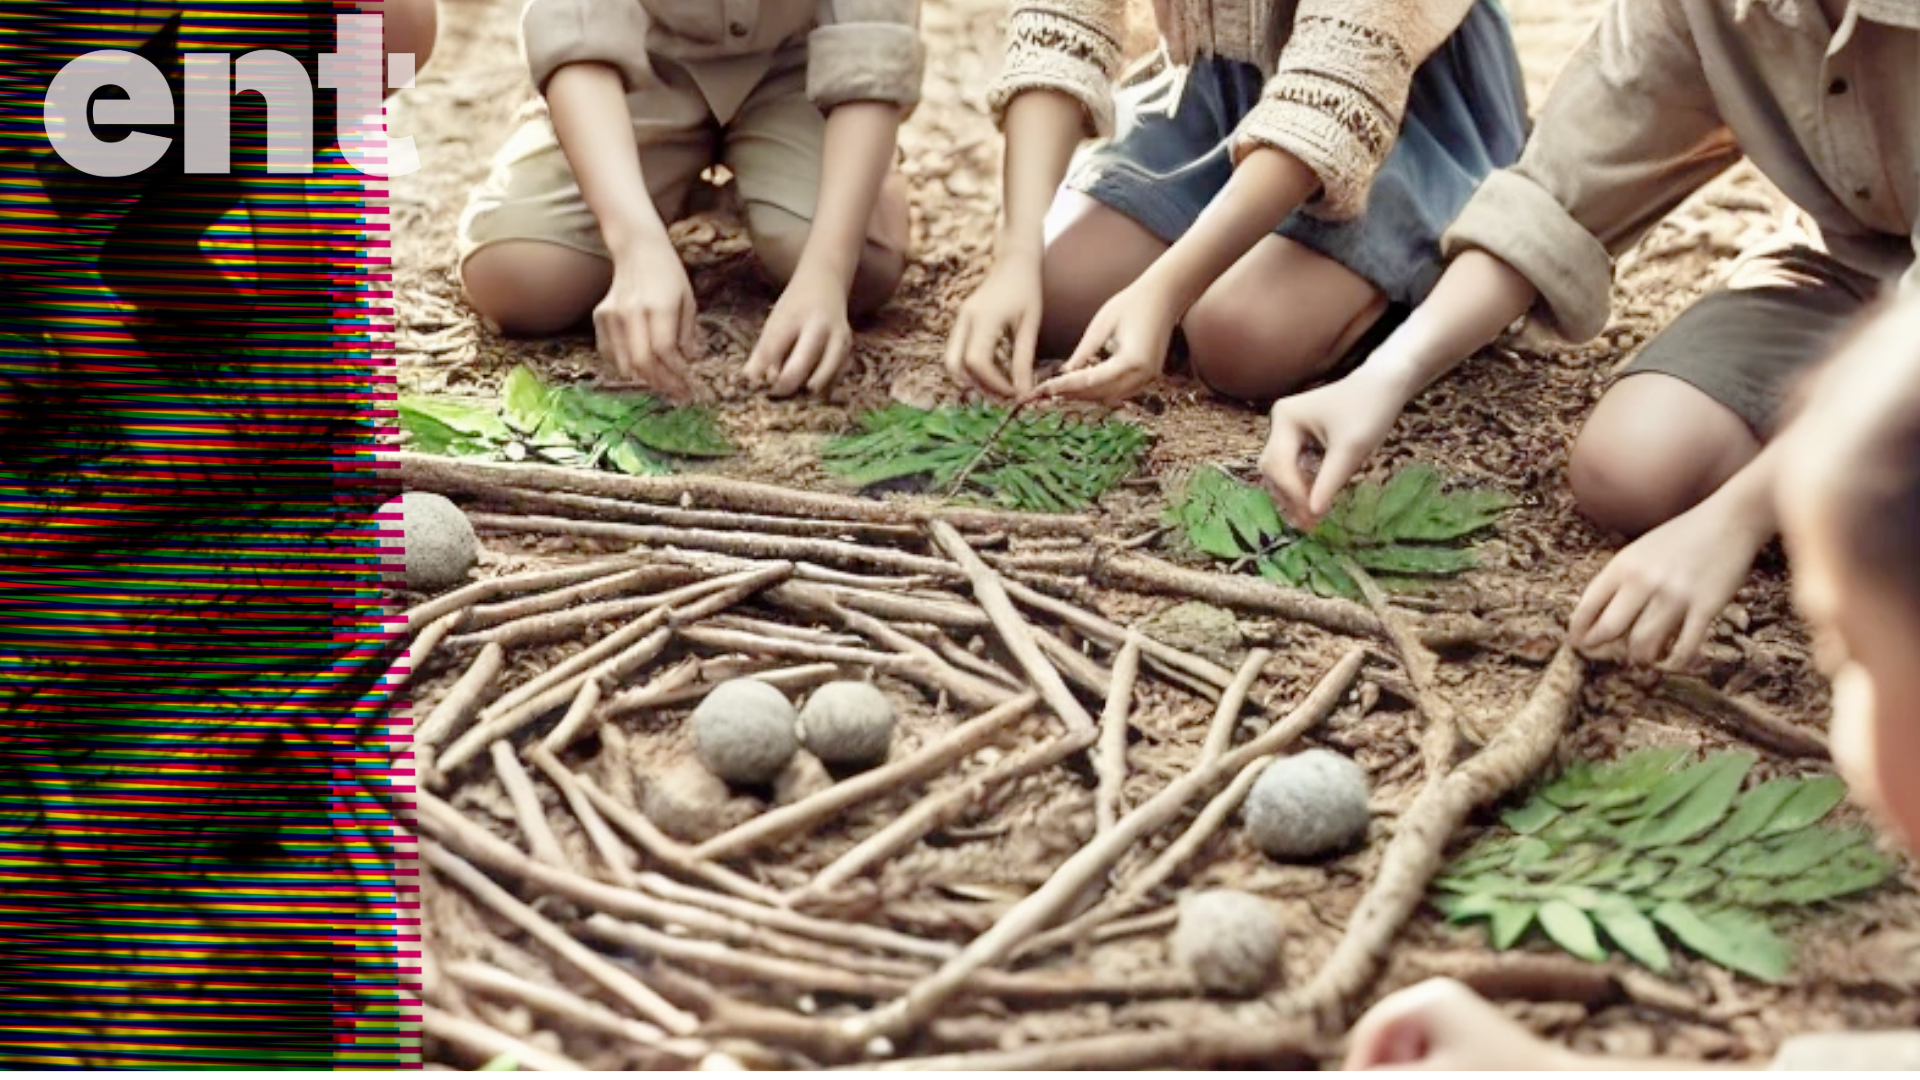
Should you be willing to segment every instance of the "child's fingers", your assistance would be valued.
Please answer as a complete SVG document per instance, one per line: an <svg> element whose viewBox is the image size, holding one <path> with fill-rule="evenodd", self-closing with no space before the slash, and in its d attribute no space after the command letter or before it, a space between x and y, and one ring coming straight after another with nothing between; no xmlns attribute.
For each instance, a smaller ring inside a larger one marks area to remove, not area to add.
<svg viewBox="0 0 1920 1080"><path fill-rule="evenodd" d="M681 355L690 363L701 351L701 333L698 321L698 305L690 288L683 296L680 317L681 341Z"/></svg>
<svg viewBox="0 0 1920 1080"><path fill-rule="evenodd" d="M1635 664L1652 665L1663 659L1682 626L1686 612L1685 604L1669 596L1656 593L1649 600L1630 630L1627 644L1629 657Z"/></svg>
<svg viewBox="0 0 1920 1080"><path fill-rule="evenodd" d="M804 384L807 376L819 365L831 334L830 329L821 321L810 320L802 330L784 365L780 370L771 392L776 396L788 396L798 391Z"/></svg>
<svg viewBox="0 0 1920 1080"><path fill-rule="evenodd" d="M1704 604L1694 606L1689 612L1668 659L1670 667L1681 669L1691 666L1702 653L1706 641L1720 613Z"/></svg>
<svg viewBox="0 0 1920 1080"><path fill-rule="evenodd" d="M1327 446L1312 489L1309 506L1312 517L1317 520L1327 514L1340 491L1358 470L1370 450L1352 445L1343 441L1329 439L1335 445Z"/></svg>
<svg viewBox="0 0 1920 1080"><path fill-rule="evenodd" d="M1595 648L1620 639L1628 632L1645 606L1651 589L1636 582L1627 582L1616 585L1609 581L1603 596L1603 606L1597 608L1598 613L1584 633L1574 633L1575 642L1582 647Z"/></svg>
<svg viewBox="0 0 1920 1080"><path fill-rule="evenodd" d="M1031 394L1035 387L1034 374L1036 363L1041 320L1039 311L1029 310L1022 317L1015 329L1013 356L1014 391L1019 395Z"/></svg>
<svg viewBox="0 0 1920 1080"><path fill-rule="evenodd" d="M1073 398L1078 399L1103 399L1125 372L1118 363L1110 361L1090 368L1061 373L1035 389L1036 396Z"/></svg>
<svg viewBox="0 0 1920 1080"><path fill-rule="evenodd" d="M653 367L664 391L676 399L684 398L691 390L691 375L680 349L682 333L677 312L655 311L648 318L648 340L653 356Z"/></svg>
<svg viewBox="0 0 1920 1080"><path fill-rule="evenodd" d="M1282 513L1298 527L1309 515L1310 494L1308 482L1300 461L1307 433L1289 417L1276 413L1261 464L1262 470L1278 497Z"/></svg>
<svg viewBox="0 0 1920 1080"><path fill-rule="evenodd" d="M784 318L772 318L764 329L751 354L745 373L753 385L766 385L772 381L773 374L789 354L796 338L797 333Z"/></svg>
<svg viewBox="0 0 1920 1080"><path fill-rule="evenodd" d="M808 390L819 395L829 389L850 357L852 350L852 339L850 331L837 328L830 337L824 359L807 382Z"/></svg>
<svg viewBox="0 0 1920 1080"><path fill-rule="evenodd" d="M973 317L970 309L964 307L957 316L946 343L943 358L943 365L951 380L964 386L968 380L966 364L966 347L971 335Z"/></svg>
<svg viewBox="0 0 1920 1080"><path fill-rule="evenodd" d="M1012 397L1016 393L1014 386L1000 370L995 356L1004 328L997 319L981 319L972 325L964 361L965 367L975 385L1002 398Z"/></svg>

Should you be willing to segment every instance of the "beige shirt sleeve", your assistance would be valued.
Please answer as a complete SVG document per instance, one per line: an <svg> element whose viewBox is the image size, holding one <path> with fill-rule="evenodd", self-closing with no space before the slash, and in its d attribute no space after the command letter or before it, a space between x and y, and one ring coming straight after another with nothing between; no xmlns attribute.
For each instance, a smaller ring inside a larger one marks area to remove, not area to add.
<svg viewBox="0 0 1920 1080"><path fill-rule="evenodd" d="M521 15L521 36L523 53L536 89L543 94L553 74L567 64L586 62L604 63L618 69L629 92L647 85L655 80L646 54L650 20L640 0L529 0Z"/></svg>
<svg viewBox="0 0 1920 1080"><path fill-rule="evenodd" d="M1520 163L1488 178L1442 239L1443 255L1449 258L1466 249L1482 249L1514 267L1539 289L1545 320L1566 340L1585 341L1601 333L1610 316L1612 260L1693 192L1739 160L1741 151L1717 110L1680 0L1614 0L1593 33L1563 69L1539 117Z"/></svg>
<svg viewBox="0 0 1920 1080"><path fill-rule="evenodd" d="M1099 137L1112 134L1114 120L1112 81L1120 64L1128 0L1014 0L1010 7L1007 30L1007 49L1002 73L989 90L988 102L996 125L1004 125L1006 105L1017 95L1028 90L1045 89L1065 93L1079 102L1085 110L1090 131Z"/></svg>
<svg viewBox="0 0 1920 1080"><path fill-rule="evenodd" d="M1808 1034L1786 1039L1769 1066L1774 1071L1816 1071L1831 1072L1920 1070L1920 1031L1885 1031L1881 1032L1844 1032Z"/></svg>
<svg viewBox="0 0 1920 1080"><path fill-rule="evenodd" d="M1476 0L1301 0L1286 44L1259 101L1241 123L1234 141L1235 161L1262 145L1287 151L1310 168L1321 182L1320 192L1307 208L1317 216L1340 221L1362 215L1375 175L1395 146L1416 70L1458 30Z"/></svg>
<svg viewBox="0 0 1920 1080"><path fill-rule="evenodd" d="M821 0L819 19L808 40L808 95L823 111L854 101L884 102L909 110L919 103L925 63L925 50L919 35L919 0Z"/></svg>

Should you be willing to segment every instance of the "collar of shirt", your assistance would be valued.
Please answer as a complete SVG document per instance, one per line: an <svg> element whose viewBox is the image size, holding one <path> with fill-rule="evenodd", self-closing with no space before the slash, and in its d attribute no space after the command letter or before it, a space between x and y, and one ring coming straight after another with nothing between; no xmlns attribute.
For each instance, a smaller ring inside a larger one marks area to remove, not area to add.
<svg viewBox="0 0 1920 1080"><path fill-rule="evenodd" d="M1860 18L1903 29L1920 30L1920 0L1852 0L1851 9ZM1807 10L1807 5L1816 0L1734 0L1735 21L1745 22L1755 7L1764 8L1774 19L1791 28L1805 30L1817 25L1813 14Z"/></svg>

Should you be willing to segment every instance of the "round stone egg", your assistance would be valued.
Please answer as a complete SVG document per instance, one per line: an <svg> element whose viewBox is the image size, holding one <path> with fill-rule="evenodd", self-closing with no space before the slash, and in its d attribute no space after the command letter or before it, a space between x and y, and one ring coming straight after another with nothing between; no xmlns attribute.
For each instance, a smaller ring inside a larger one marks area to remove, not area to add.
<svg viewBox="0 0 1920 1080"><path fill-rule="evenodd" d="M877 687L862 681L837 681L822 686L808 698L799 716L802 743L825 764L843 766L868 766L884 760L889 752L895 721L891 703Z"/></svg>
<svg viewBox="0 0 1920 1080"><path fill-rule="evenodd" d="M440 592L462 583L478 560L480 545L474 529L460 508L444 496L427 492L408 492L381 507L381 513L399 511L403 524L402 582L410 590L428 593Z"/></svg>
<svg viewBox="0 0 1920 1080"><path fill-rule="evenodd" d="M1213 995L1242 998L1256 996L1272 985L1280 974L1281 923L1272 906L1257 896L1231 889L1212 889L1183 896L1178 905L1178 919L1169 944L1175 962L1189 973L1202 990Z"/></svg>
<svg viewBox="0 0 1920 1080"><path fill-rule="evenodd" d="M684 757L654 775L643 777L641 810L650 821L668 835L687 843L700 843L742 824L757 812L752 799L735 796L727 784L691 757Z"/></svg>
<svg viewBox="0 0 1920 1080"><path fill-rule="evenodd" d="M776 779L799 749L794 708L781 691L765 682L745 678L726 681L709 692L691 716L699 759L713 774L735 785L764 785Z"/></svg>
<svg viewBox="0 0 1920 1080"><path fill-rule="evenodd" d="M1364 838L1370 818L1368 807L1369 789L1367 774L1350 759L1325 749L1311 749L1273 762L1264 769L1249 792L1242 813L1255 844L1269 856L1284 860L1309 860L1353 847Z"/></svg>

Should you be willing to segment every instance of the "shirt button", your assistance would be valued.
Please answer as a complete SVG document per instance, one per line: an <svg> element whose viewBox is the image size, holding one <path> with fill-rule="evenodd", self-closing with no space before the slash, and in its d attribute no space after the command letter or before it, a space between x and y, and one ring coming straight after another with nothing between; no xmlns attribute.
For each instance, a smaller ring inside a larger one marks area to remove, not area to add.
<svg viewBox="0 0 1920 1080"><path fill-rule="evenodd" d="M1829 84L1828 91L1830 95L1838 96L1847 93L1850 87L1848 81L1844 78L1836 78Z"/></svg>
<svg viewBox="0 0 1920 1080"><path fill-rule="evenodd" d="M1861 186L1854 189L1853 195L1862 202L1871 198L1871 189L1866 186Z"/></svg>
<svg viewBox="0 0 1920 1080"><path fill-rule="evenodd" d="M733 37L745 37L750 33L750 28L745 22L735 21L729 25L729 31Z"/></svg>

